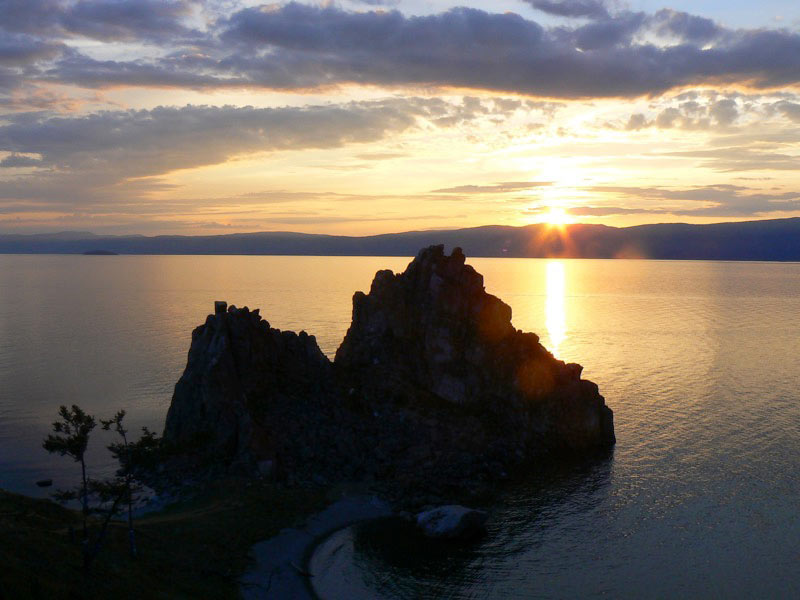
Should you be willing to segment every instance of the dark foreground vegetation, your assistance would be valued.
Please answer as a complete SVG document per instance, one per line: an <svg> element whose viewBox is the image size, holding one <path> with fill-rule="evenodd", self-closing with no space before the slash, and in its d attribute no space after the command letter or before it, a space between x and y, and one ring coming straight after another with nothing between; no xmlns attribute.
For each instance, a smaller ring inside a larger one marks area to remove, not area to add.
<svg viewBox="0 0 800 600"><path fill-rule="evenodd" d="M34 499L0 490L0 599L164 598L238 598L238 578L248 566L248 554L253 544L277 534L281 529L298 524L327 503L325 493L319 490L289 489L263 480L228 478L209 482L191 492L191 497L164 510L136 520L138 552L135 560L129 554L127 524L122 521L111 521L103 548L88 571L84 570L80 538L81 514L48 500ZM97 518L89 526L101 526Z"/></svg>

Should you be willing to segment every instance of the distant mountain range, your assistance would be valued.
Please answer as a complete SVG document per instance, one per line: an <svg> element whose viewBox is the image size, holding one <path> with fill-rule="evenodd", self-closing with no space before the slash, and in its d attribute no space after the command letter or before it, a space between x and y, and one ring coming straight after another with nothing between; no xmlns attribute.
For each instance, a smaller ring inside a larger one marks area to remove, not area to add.
<svg viewBox="0 0 800 600"><path fill-rule="evenodd" d="M14 234L0 235L0 253L116 254L181 254L391 256L414 256L423 246L442 244L449 248L460 246L467 256L482 257L640 258L659 259L790 261L800 261L800 218L783 219L701 225L677 224L658 224L619 228L600 225L576 224L560 228L542 224L519 227L489 226L453 230L419 231L358 237L276 232L269 232L203 236L101 236L86 232L26 235Z"/></svg>

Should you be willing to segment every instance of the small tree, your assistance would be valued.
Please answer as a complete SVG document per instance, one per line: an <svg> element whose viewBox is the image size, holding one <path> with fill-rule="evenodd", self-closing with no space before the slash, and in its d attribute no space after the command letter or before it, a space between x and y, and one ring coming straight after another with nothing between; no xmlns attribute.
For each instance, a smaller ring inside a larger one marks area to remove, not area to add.
<svg viewBox="0 0 800 600"><path fill-rule="evenodd" d="M90 480L89 485L90 492L97 498L99 505L95 512L105 514L100 530L92 546L87 549L85 556L85 566L87 570L100 551L102 547L110 521L118 512L120 503L124 501L128 495L129 489L124 478L118 477L112 479L102 480Z"/></svg>
<svg viewBox="0 0 800 600"><path fill-rule="evenodd" d="M128 440L128 431L124 425L125 410L118 411L112 419L100 420L104 430L113 430L121 437L121 442L112 443L107 447L120 466L114 478L99 480L90 479L86 473L85 453L87 448L90 434L96 425L95 419L74 404L71 409L61 406L58 412L63 420L53 423L53 432L44 440L43 447L49 452L69 456L82 465L82 484L73 489L59 490L53 495L57 501L65 502L77 499L81 501L83 517L83 566L87 571L102 547L110 521L117 514L122 503L127 503L128 519L129 545L131 556L135 558L137 551L133 522L133 506L136 500L136 493L141 490L140 482L143 473L154 468L158 464L160 455L160 438L146 427L142 427L142 436L136 443ZM87 522L89 512L105 514L100 530L91 548ZM89 502L90 497L97 499L98 507L90 511Z"/></svg>
<svg viewBox="0 0 800 600"><path fill-rule="evenodd" d="M133 473L135 464L132 459L131 450L127 435L128 431L123 425L123 421L126 414L126 410L119 410L111 420L101 420L103 430L109 430L113 427L115 432L119 435L122 441L110 444L108 448L112 455L121 464L117 474L123 487L123 497L127 504L129 549L131 556L136 558L137 550L133 525L133 505L135 501L135 493L140 490Z"/></svg>
<svg viewBox="0 0 800 600"><path fill-rule="evenodd" d="M87 448L90 434L96 425L95 418L89 415L76 405L72 405L71 410L63 405L58 409L61 420L53 423L53 432L47 436L43 443L44 449L51 453L57 453L62 456L70 456L75 461L81 463L82 475L82 482L78 490L59 491L56 496L63 501L76 498L80 500L82 508L83 528L84 564L88 566L88 533L87 520L89 513L89 482L86 471L85 453Z"/></svg>

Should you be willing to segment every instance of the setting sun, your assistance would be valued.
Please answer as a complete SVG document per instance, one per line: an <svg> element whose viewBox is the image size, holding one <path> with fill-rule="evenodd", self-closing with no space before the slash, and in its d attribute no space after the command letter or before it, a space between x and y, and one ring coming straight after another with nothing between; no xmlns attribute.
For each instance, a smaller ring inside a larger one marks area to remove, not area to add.
<svg viewBox="0 0 800 600"><path fill-rule="evenodd" d="M571 217L565 209L557 207L551 207L549 211L544 216L544 222L554 226L562 226L573 222Z"/></svg>

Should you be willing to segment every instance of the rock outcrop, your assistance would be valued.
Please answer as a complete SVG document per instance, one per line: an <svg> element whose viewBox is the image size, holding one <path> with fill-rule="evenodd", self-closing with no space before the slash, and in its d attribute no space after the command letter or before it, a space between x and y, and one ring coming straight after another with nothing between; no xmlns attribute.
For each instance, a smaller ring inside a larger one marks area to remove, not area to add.
<svg viewBox="0 0 800 600"><path fill-rule="evenodd" d="M335 364L373 395L406 396L401 400L413 403L415 397L428 396L440 399L464 413L480 415L487 423L495 422L526 454L552 448L579 450L614 443L613 417L594 383L581 379L582 366L557 360L540 344L537 334L517 331L511 323L512 308L484 290L483 277L465 262L465 257L458 247L447 257L441 245L423 249L403 274L378 271L368 295L356 292L353 302L353 322L336 354Z"/></svg>
<svg viewBox="0 0 800 600"><path fill-rule="evenodd" d="M260 317L258 309L227 307L226 302L216 302L214 314L208 316L206 323L193 331L187 366L176 386L166 420L164 435L165 440L202 455L247 468L278 454L290 436L303 437L301 420L303 411L328 400L333 365L319 348L313 336L274 329Z"/></svg>
<svg viewBox="0 0 800 600"><path fill-rule="evenodd" d="M505 477L509 471L550 453L588 453L614 444L613 416L594 383L581 379L581 366L558 361L542 346L536 334L517 331L511 323L511 308L484 290L482 276L469 266L458 248L448 257L440 245L422 250L402 275L386 271L378 272L367 295L357 291L353 301L353 322L332 363L322 354L312 336L275 330L254 311L220 305L193 334L187 369L176 386L165 429L165 440L179 446L193 445L196 454L253 470L268 460L278 476L323 482L342 478L375 479L411 488L461 489Z"/></svg>

